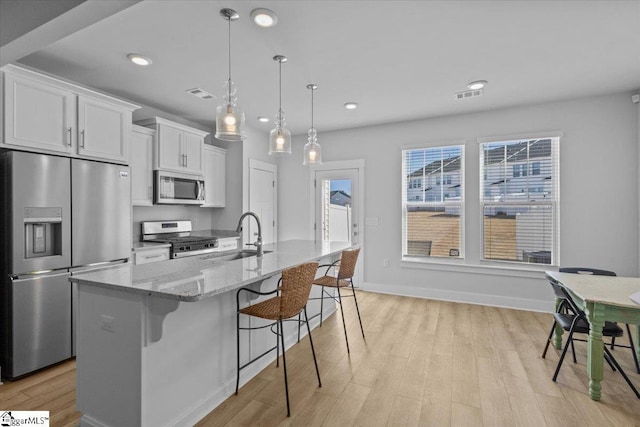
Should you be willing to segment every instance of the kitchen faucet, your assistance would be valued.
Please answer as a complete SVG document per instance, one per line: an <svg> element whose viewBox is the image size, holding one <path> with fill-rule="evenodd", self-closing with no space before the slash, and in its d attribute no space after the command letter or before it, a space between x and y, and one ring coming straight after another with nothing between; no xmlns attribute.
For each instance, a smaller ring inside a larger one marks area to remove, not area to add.
<svg viewBox="0 0 640 427"><path fill-rule="evenodd" d="M243 219L247 216L253 216L257 222L258 230L258 235L257 239L255 243L247 243L247 245L251 245L257 247L257 252L256 257L260 257L263 255L261 225L259 218L254 212L246 212L241 215L235 232L240 233L242 230L242 223Z"/></svg>

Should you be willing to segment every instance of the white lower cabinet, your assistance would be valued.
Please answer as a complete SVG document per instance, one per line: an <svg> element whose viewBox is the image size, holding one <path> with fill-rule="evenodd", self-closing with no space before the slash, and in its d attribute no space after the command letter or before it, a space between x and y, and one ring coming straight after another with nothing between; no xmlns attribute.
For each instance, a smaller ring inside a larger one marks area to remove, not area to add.
<svg viewBox="0 0 640 427"><path fill-rule="evenodd" d="M205 201L202 207L225 207L226 199L226 182L225 178L226 168L226 150L221 148L205 144L204 147L204 160L203 164L205 185Z"/></svg>
<svg viewBox="0 0 640 427"><path fill-rule="evenodd" d="M133 253L134 263L135 265L139 265L144 264L162 261L169 260L170 255L170 251L169 247L160 247L158 248L144 248L134 249Z"/></svg>
<svg viewBox="0 0 640 427"><path fill-rule="evenodd" d="M133 124L131 135L130 148L130 162L132 190L132 205L137 206L149 206L153 205L153 149L155 130Z"/></svg>

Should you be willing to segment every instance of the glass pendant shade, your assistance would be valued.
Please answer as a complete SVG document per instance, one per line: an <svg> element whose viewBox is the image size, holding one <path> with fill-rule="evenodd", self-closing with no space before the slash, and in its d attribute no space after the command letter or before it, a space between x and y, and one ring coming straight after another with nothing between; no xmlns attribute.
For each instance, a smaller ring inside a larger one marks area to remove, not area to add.
<svg viewBox="0 0 640 427"><path fill-rule="evenodd" d="M244 113L240 107L236 105L236 99L235 94L236 90L233 82L229 80L225 85L225 94L223 102L216 108L216 129L215 138L226 141L241 141L245 136L244 130L245 126L245 117Z"/></svg>
<svg viewBox="0 0 640 427"><path fill-rule="evenodd" d="M282 107L282 64L288 61L284 55L276 55L272 59L279 63L279 107L275 122L275 128L270 131L269 142L269 155L276 156L291 155L291 132L286 128L285 117Z"/></svg>
<svg viewBox="0 0 640 427"><path fill-rule="evenodd" d="M287 155L291 154L291 132L285 127L284 114L281 109L279 113L276 117L276 127L270 131L269 140L269 155L276 156Z"/></svg>
<svg viewBox="0 0 640 427"><path fill-rule="evenodd" d="M225 8L220 11L220 15L229 22L228 53L228 67L229 65L228 79L224 86L224 91L223 102L216 108L216 129L215 138L226 141L240 141L245 138L244 127L245 129L245 118L243 110L236 104L236 89L231 77L231 22L239 19L239 15L234 10Z"/></svg>
<svg viewBox="0 0 640 427"><path fill-rule="evenodd" d="M303 165L322 165L322 155L321 146L317 142L317 131L313 128L308 131L308 141L304 148L304 154Z"/></svg>
<svg viewBox="0 0 640 427"><path fill-rule="evenodd" d="M305 143L304 150L303 165L322 165L322 155L321 146L317 142L317 132L313 125L313 92L319 87L314 84L308 84L307 88L311 90L311 127L308 132L308 141L306 145Z"/></svg>

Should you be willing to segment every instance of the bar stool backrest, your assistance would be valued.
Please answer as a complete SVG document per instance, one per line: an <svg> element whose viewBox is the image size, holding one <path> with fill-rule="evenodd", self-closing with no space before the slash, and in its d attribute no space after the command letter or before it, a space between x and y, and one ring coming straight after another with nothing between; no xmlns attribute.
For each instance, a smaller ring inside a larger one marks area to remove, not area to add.
<svg viewBox="0 0 640 427"><path fill-rule="evenodd" d="M355 268L358 257L359 256L360 248L350 250L346 250L341 253L341 257L339 265L338 275L338 279L348 279L353 277L355 273Z"/></svg>
<svg viewBox="0 0 640 427"><path fill-rule="evenodd" d="M280 317L283 319L290 318L300 313L307 303L312 285L315 277L318 266L318 262L310 262L293 267L282 271L282 281L280 297Z"/></svg>

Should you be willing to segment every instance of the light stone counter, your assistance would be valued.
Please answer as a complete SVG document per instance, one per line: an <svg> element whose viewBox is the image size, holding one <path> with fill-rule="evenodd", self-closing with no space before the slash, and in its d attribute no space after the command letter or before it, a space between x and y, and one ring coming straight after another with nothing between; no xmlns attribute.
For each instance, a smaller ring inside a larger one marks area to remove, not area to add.
<svg viewBox="0 0 640 427"><path fill-rule="evenodd" d="M196 301L234 290L249 284L261 281L279 273L284 269L303 263L338 254L352 245L347 242L332 242L326 244L303 240L291 240L263 246L264 250L273 252L266 253L260 258L254 256L236 260L227 260L229 256L221 256L217 253L176 259L157 263L138 265L126 264L111 268L74 275L70 280L79 284L115 289L126 292L151 295L163 298L184 301Z"/></svg>

